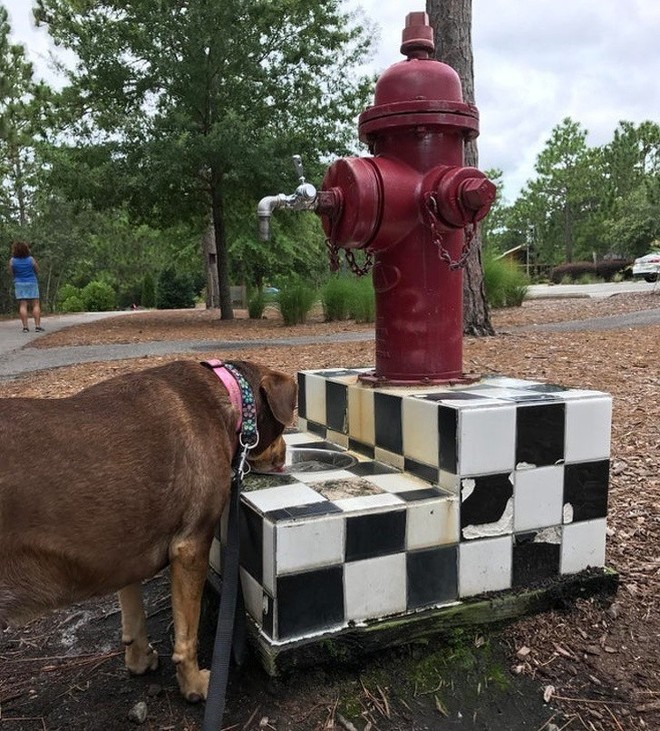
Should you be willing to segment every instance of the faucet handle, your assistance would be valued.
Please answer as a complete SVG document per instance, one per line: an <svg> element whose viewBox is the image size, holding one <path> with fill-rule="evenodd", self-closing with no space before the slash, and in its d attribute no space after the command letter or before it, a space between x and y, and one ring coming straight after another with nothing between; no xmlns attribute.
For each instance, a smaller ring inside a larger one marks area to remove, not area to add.
<svg viewBox="0 0 660 731"><path fill-rule="evenodd" d="M292 158L295 171L301 183L305 183L304 170L301 155L295 154Z"/></svg>

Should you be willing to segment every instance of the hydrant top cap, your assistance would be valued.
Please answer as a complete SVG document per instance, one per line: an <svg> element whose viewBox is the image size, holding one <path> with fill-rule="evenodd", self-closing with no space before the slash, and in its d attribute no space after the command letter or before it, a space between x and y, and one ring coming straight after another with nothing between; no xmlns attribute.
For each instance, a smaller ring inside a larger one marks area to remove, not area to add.
<svg viewBox="0 0 660 731"><path fill-rule="evenodd" d="M409 58L427 58L434 52L434 37L433 30L429 23L429 19L426 12L411 12L406 16L405 27L402 33L402 38L401 53Z"/></svg>

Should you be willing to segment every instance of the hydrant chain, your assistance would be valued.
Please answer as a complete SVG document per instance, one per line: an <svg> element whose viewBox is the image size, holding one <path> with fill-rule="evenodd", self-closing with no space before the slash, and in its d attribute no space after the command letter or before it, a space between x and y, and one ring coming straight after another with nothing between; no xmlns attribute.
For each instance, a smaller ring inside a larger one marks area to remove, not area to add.
<svg viewBox="0 0 660 731"><path fill-rule="evenodd" d="M465 267L475 239L476 229L476 223L470 223L464 227L464 243L462 248L460 257L456 260L452 260L450 253L444 246L442 234L440 233L438 225L439 219L437 212L438 209L437 202L433 193L426 193L426 209L428 212L429 225L432 233L432 242L437 246L439 253L439 257L448 264L449 269L453 271Z"/></svg>
<svg viewBox="0 0 660 731"><path fill-rule="evenodd" d="M372 252L367 250L365 257L364 264L362 267L358 265L354 255L351 250L346 249L344 253L347 261L352 272L358 276L364 276L369 273L373 265L373 256Z"/></svg>

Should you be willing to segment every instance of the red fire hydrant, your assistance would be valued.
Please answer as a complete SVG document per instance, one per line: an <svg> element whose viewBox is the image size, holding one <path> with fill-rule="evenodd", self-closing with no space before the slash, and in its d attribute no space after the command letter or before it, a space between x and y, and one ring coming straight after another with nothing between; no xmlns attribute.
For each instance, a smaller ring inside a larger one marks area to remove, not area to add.
<svg viewBox="0 0 660 731"><path fill-rule="evenodd" d="M316 204L334 258L339 249L365 249L373 258L373 280L376 296L376 360L373 380L395 384L439 383L463 380L462 363L463 310L462 305L462 273L477 222L486 215L495 197L495 186L477 169L463 167L464 140L478 136L478 109L463 102L459 77L452 68L431 58L434 49L433 34L426 12L414 12L407 15L401 51L408 59L387 68L376 84L374 105L359 116L359 138L368 145L373 157L341 158L331 165L326 174Z"/></svg>

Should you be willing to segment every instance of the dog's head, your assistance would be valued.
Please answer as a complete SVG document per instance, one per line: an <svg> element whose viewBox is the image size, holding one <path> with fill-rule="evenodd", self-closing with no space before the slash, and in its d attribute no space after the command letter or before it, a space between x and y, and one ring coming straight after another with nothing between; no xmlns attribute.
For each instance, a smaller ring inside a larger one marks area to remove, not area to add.
<svg viewBox="0 0 660 731"><path fill-rule="evenodd" d="M256 464L261 464L264 471L281 468L284 463L285 444L281 435L286 427L293 422L297 398L297 384L294 378L284 373L250 361L230 361L245 377L251 387L254 394L257 413L257 426L259 439L256 445L251 451L250 463L256 468Z"/></svg>

